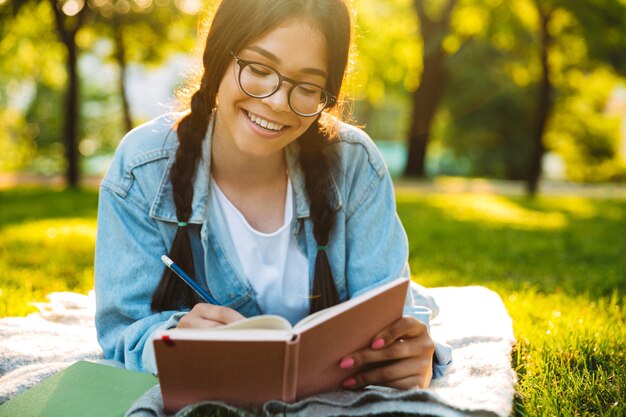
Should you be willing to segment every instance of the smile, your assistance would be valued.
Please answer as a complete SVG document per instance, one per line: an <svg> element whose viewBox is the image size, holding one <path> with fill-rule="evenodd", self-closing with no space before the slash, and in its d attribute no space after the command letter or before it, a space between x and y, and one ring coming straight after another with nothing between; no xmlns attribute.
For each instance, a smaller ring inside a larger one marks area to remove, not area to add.
<svg viewBox="0 0 626 417"><path fill-rule="evenodd" d="M259 126L267 130L274 131L280 131L286 126L284 125L268 121L246 110L247 117L253 122Z"/></svg>

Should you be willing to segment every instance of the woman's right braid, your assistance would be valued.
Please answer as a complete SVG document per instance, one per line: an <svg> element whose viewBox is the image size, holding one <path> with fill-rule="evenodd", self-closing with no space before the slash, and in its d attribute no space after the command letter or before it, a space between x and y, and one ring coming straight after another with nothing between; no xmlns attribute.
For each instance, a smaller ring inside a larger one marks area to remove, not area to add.
<svg viewBox="0 0 626 417"><path fill-rule="evenodd" d="M310 202L310 214L313 225L313 230L318 248L315 262L313 287L311 293L310 314L336 304L340 301L327 255L326 246L329 241L331 232L335 223L335 214L330 203L329 188L331 179L329 164L324 150L330 139L323 133L318 119L299 140L301 148L299 161L305 175L305 183Z"/></svg>
<svg viewBox="0 0 626 417"><path fill-rule="evenodd" d="M191 98L191 111L179 121L177 129L179 144L170 174L170 178L173 189L173 199L175 204L178 228L168 256L186 271L189 275L194 276L194 266L192 249L188 233L189 226L187 224L192 212L193 191L193 182L196 172L197 163L202 154L202 143L207 131L210 119L210 114L205 102L204 90L200 88ZM174 274L169 268L165 268L162 278L153 296L152 309L156 311L174 310L193 306L198 300L196 294L178 278Z"/></svg>
<svg viewBox="0 0 626 417"><path fill-rule="evenodd" d="M171 170L170 177L173 188L173 196L176 209L177 218L179 222L186 222L189 218L191 214L191 207L193 196L193 190L192 183L195 173L198 159L201 155L202 140L206 134L209 122L209 115L204 105L203 90L199 90L192 96L191 103L191 112L179 121L177 132L178 132L179 144L176 154L176 158Z"/></svg>

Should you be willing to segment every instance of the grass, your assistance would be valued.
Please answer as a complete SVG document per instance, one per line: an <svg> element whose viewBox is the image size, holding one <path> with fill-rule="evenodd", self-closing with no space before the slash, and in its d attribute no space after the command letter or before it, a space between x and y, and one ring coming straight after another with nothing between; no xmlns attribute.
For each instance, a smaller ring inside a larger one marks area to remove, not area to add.
<svg viewBox="0 0 626 417"><path fill-rule="evenodd" d="M626 200L567 197L543 197L533 200L521 197L463 194L427 194L403 190L398 192L398 210L410 239L410 264L415 278L425 286L486 285L501 295L514 321L514 330L518 341L512 353L512 364L518 375L518 395L515 401L515 414L537 416L587 415L626 416L626 312ZM35 189L14 189L0 192L0 316L23 315L35 310L30 302L45 301L45 294L62 290L85 292L92 288L93 258L97 194L94 190L62 191Z"/></svg>
<svg viewBox="0 0 626 417"><path fill-rule="evenodd" d="M85 293L93 287L93 256L95 240L97 201L97 192L93 190L67 191L59 191L30 188L6 190L0 192L0 317L10 315L23 315L37 310L31 302L46 301L45 294L57 291L75 291Z"/></svg>
<svg viewBox="0 0 626 417"><path fill-rule="evenodd" d="M410 239L410 262L413 275L426 286L468 285L478 284L487 286L501 295L513 320L517 342L511 359L518 376L518 396L515 402L516 414L550 416L598 415L615 416L626 414L626 315L624 309L626 282L626 200L590 199L571 197L543 197L536 199L464 194L456 195L422 195L412 192L398 192L398 210Z"/></svg>

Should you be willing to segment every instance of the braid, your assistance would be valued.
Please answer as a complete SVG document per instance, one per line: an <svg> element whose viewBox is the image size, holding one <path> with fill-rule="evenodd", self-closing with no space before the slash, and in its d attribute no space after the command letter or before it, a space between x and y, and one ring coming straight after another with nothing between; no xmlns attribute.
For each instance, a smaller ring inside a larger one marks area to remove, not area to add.
<svg viewBox="0 0 626 417"><path fill-rule="evenodd" d="M179 121L177 129L179 144L170 174L170 178L173 188L173 198L176 209L176 214L179 225L168 256L190 275L194 277L194 266L192 250L186 223L191 216L193 196L193 181L196 171L198 160L202 153L202 142L206 134L210 118L210 114L205 103L204 89L200 88L191 98L191 111ZM160 282L153 295L151 307L153 311L160 311L173 310L185 307L190 307L199 301L196 294L178 278L174 274L169 268L165 268Z"/></svg>
<svg viewBox="0 0 626 417"><path fill-rule="evenodd" d="M301 147L299 161L305 175L305 183L310 202L310 213L313 224L313 232L318 246L326 246L329 240L330 233L335 223L335 216L329 202L330 168L324 150L329 142L329 136L325 134L318 118L299 140ZM339 303L339 298L325 248L320 248L316 256L314 274L314 281L311 295L310 314Z"/></svg>

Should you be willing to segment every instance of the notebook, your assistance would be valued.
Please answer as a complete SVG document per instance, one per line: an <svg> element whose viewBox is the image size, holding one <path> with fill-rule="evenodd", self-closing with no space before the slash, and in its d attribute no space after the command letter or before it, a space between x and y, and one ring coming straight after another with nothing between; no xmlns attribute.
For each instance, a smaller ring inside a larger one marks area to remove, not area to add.
<svg viewBox="0 0 626 417"><path fill-rule="evenodd" d="M80 360L8 401L0 406L0 417L122 417L135 401L150 388L158 382L154 375Z"/></svg>
<svg viewBox="0 0 626 417"><path fill-rule="evenodd" d="M154 339L155 355L165 410L171 413L188 404L204 400L220 400L237 406L256 407L269 400L277 399L289 402L317 393L342 388L341 383L358 370L338 367L343 357L368 346L377 333L402 317L409 279L400 278L347 301L309 316L293 326L284 318L277 316L258 316L213 329L172 329L156 333Z"/></svg>

